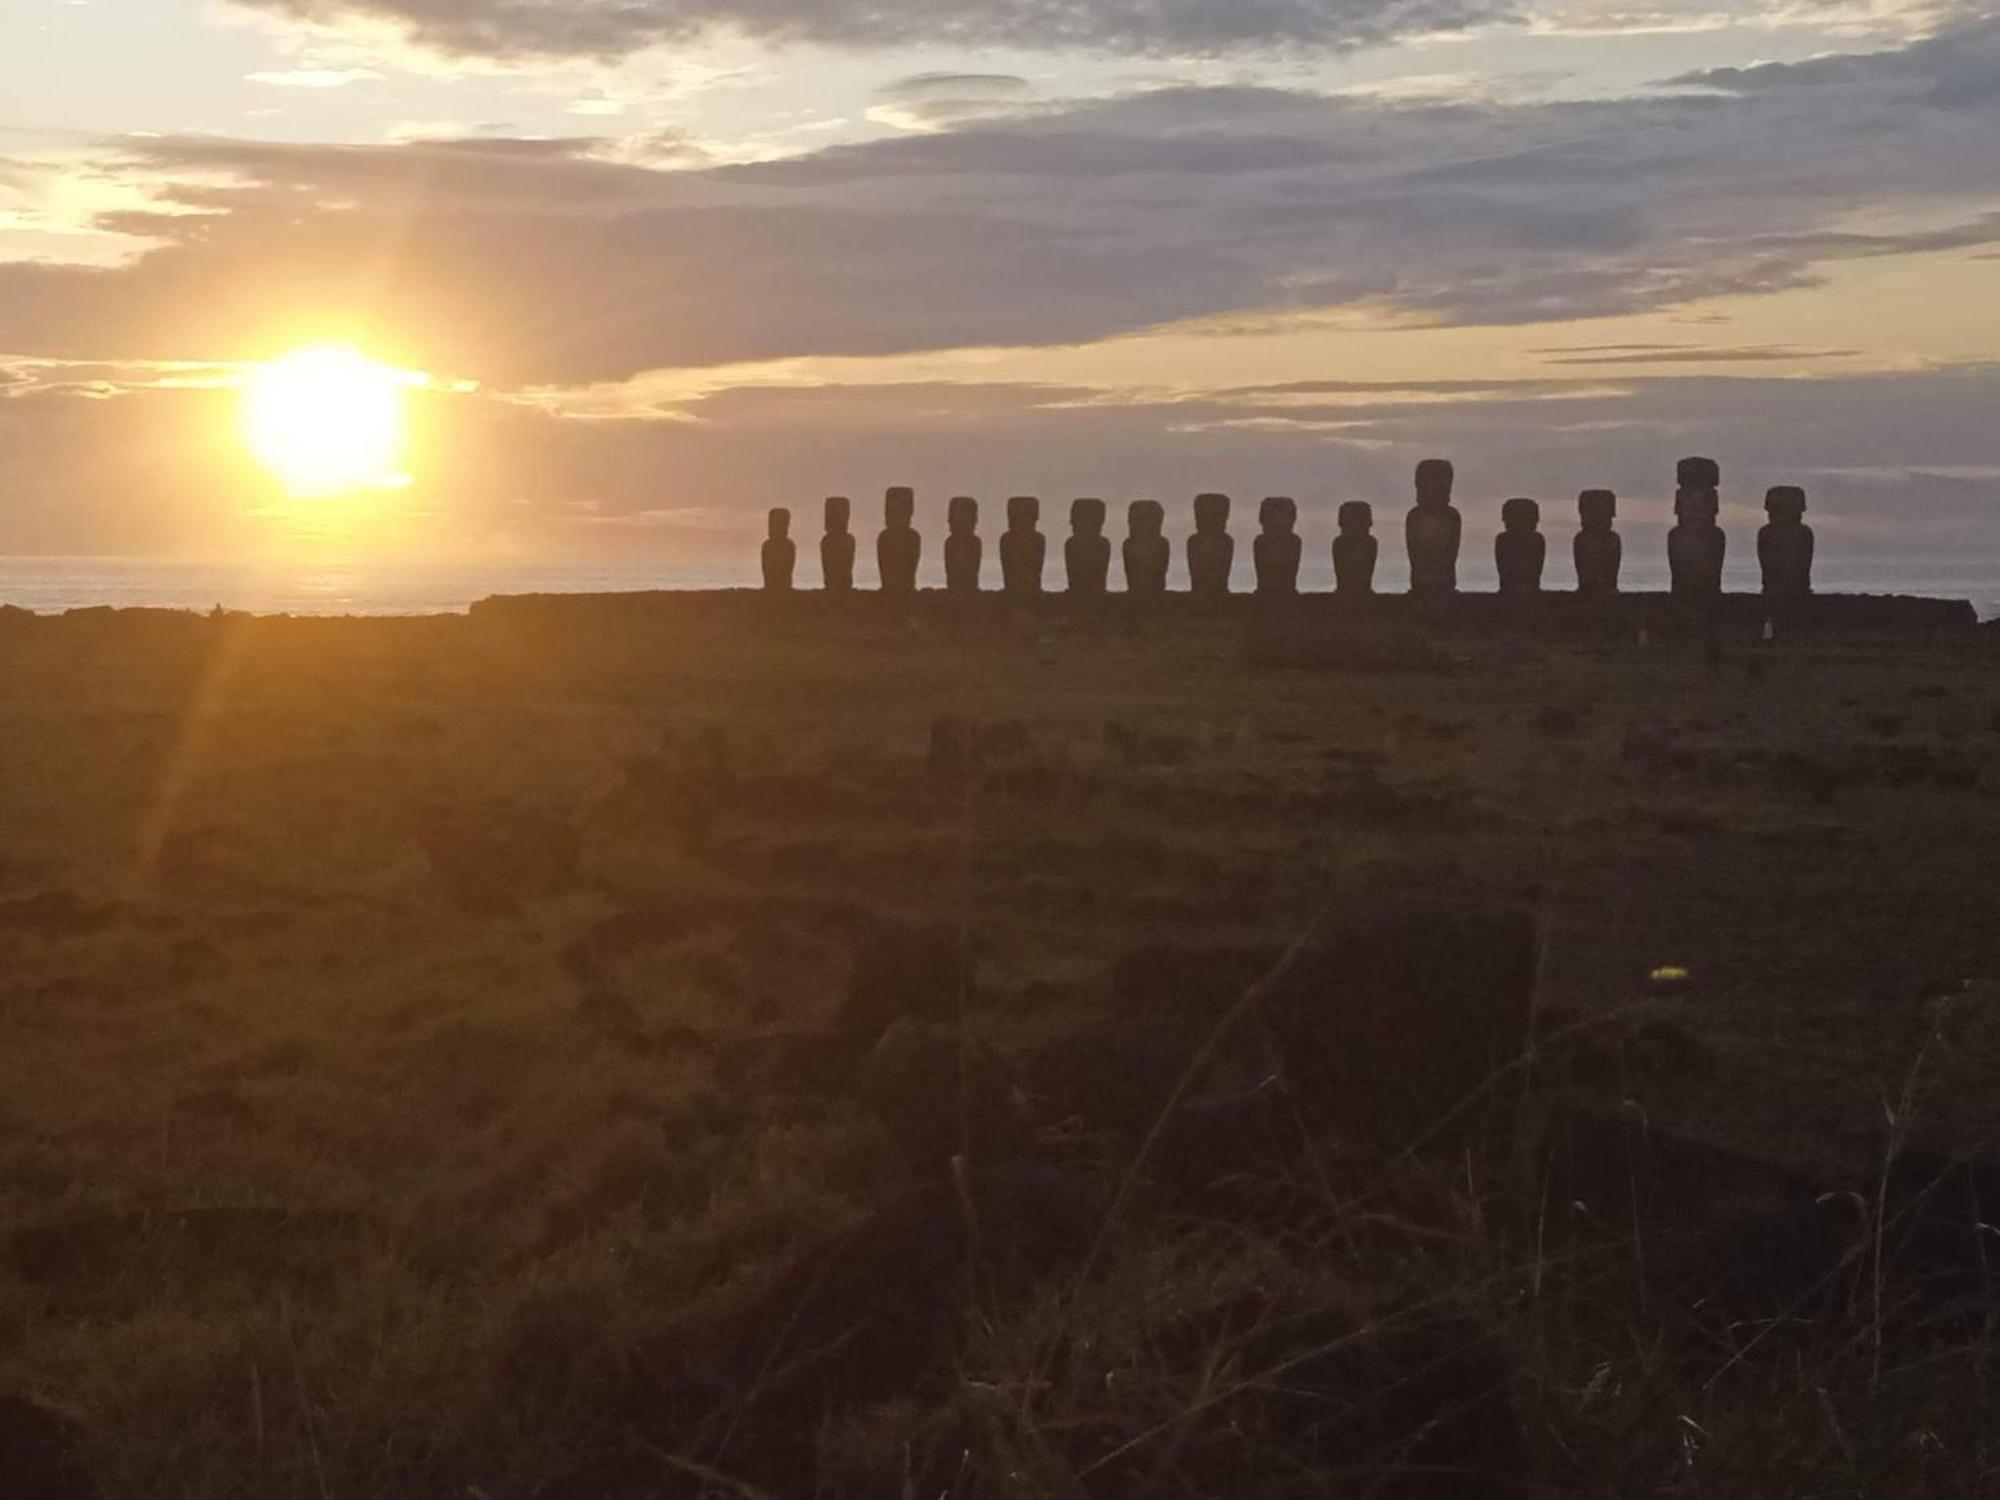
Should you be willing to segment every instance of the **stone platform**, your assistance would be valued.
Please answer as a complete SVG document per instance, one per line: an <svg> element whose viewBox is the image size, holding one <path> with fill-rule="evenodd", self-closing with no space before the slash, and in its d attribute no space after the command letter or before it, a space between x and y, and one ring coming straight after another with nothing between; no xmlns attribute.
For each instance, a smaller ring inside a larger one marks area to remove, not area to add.
<svg viewBox="0 0 2000 1500"><path fill-rule="evenodd" d="M1478 635L1493 632L1638 638L1639 633L1672 634L1687 627L1684 614L1666 592L1627 593L1604 603L1554 591L1525 601L1465 592L1437 605L1398 593L1357 598L1319 592L1273 599L1245 593L1207 599L1179 593L1149 599L1117 593L1091 599L1054 592L1023 600L995 592L969 596L929 590L901 597L866 591L848 593L722 591L502 596L480 601L470 610L474 624L559 629L577 628L796 629L841 633L885 628L1006 629L1037 624L1180 628L1196 623L1255 634L1409 628ZM1979 623L1969 601L1888 595L1824 594L1809 599L1783 619L1784 633L1847 637L1972 637ZM1722 597L1716 617L1721 632L1735 639L1762 637L1771 609L1760 595L1732 594Z"/></svg>

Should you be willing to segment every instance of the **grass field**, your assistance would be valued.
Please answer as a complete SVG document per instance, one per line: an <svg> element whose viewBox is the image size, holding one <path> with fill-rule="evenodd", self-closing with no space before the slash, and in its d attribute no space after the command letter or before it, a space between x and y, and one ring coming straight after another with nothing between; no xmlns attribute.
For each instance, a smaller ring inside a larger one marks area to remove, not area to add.
<svg viewBox="0 0 2000 1500"><path fill-rule="evenodd" d="M1947 1293L1905 1277L1887 1250L1895 1163L1992 1153L2000 1142L1999 681L1991 642L1830 639L1732 647L1717 669L1683 646L1467 633L1367 643L1300 667L1246 649L1243 623L1165 614L1146 628L870 610L811 627L728 599L629 622L56 620L0 622L0 1446L113 1496L1983 1494L2000 1482L1986 1288L1956 1254ZM1313 927L1393 894L1526 912L1538 936L1539 1050L1523 1119L1574 1108L1647 1123L1662 1163L1717 1163L1688 1218L1721 1223L1720 1178L1852 1205L1832 1277L1780 1308L1737 1309L1675 1248L1643 1268L1566 1228L1527 1130L1386 1154L1329 1129L1295 1079L1273 1144L1267 1082L1286 1062L1229 1003ZM1220 1143L1226 1172L1184 1165Z"/></svg>

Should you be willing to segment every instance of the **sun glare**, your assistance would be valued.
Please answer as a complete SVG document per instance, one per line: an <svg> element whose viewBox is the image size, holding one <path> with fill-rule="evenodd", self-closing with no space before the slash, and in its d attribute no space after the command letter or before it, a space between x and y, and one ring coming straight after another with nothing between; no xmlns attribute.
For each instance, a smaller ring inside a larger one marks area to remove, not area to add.
<svg viewBox="0 0 2000 1500"><path fill-rule="evenodd" d="M427 377L377 362L342 344L305 347L256 368L244 386L242 436L251 453L298 499L320 499L358 492L402 487L411 482L403 467L407 434L406 398L410 389L427 384Z"/></svg>

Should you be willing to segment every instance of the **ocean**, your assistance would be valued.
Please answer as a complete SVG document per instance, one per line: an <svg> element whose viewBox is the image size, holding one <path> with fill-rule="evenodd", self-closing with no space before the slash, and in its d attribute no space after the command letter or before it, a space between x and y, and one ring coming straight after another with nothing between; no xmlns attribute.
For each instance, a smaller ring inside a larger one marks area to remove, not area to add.
<svg viewBox="0 0 2000 1500"><path fill-rule="evenodd" d="M208 610L214 607L271 614L380 616L461 612L483 597L529 593L591 593L755 587L757 580L754 556L739 566L646 559L581 562L417 564L358 560L261 565L108 557L0 557L0 603L43 613L98 606ZM1983 620L2000 617L2000 559L1916 561L1823 558L1816 571L1816 588L1828 593L1892 593L1971 600ZM1623 582L1634 591L1665 587L1665 566L1630 556ZM1492 588L1491 558L1470 547L1460 580L1468 590ZM1754 559L1734 558L1727 581L1732 591L1756 589ZM1331 567L1309 556L1300 586L1311 591L1331 588ZM1391 592L1404 586L1400 562L1386 544L1378 587ZM1551 547L1550 586L1566 587L1569 570L1561 548ZM1250 587L1248 538L1239 538L1236 588ZM809 544L801 547L800 583L810 588L817 572ZM1050 579L1059 579L1060 537L1052 537ZM925 582L941 586L941 565L933 555ZM997 557L989 544L988 570L997 585ZM869 586L865 564L860 583Z"/></svg>

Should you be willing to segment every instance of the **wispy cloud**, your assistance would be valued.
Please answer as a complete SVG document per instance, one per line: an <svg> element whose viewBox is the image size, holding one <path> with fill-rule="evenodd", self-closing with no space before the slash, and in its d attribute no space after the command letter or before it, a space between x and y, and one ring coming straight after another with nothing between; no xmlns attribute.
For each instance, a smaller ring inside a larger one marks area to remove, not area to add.
<svg viewBox="0 0 2000 1500"><path fill-rule="evenodd" d="M245 76L249 82L276 87L322 90L340 88L362 83L381 81L385 75L371 68L354 67L338 69L320 68L299 68L284 70L254 72Z"/></svg>
<svg viewBox="0 0 2000 1500"><path fill-rule="evenodd" d="M1748 346L1628 344L1591 346L1558 346L1530 351L1544 357L1543 363L1561 366L1592 365L1626 365L1740 363L1819 361L1861 357L1864 351L1848 348L1810 348L1788 345L1752 345Z"/></svg>
<svg viewBox="0 0 2000 1500"><path fill-rule="evenodd" d="M933 131L978 120L1007 115L1033 106L1033 85L1025 78L1011 74L929 72L893 80L877 91L881 101L867 110L868 120L909 131Z"/></svg>
<svg viewBox="0 0 2000 1500"><path fill-rule="evenodd" d="M883 4L878 0L238 0L266 12L328 26L354 20L395 24L417 43L445 53L486 57L559 56L615 57L660 44L682 43L719 34L749 35L780 43L802 41L850 47L930 46L1005 47L1038 51L1088 50L1165 56L1227 53L1276 47L1351 48L1413 35L1453 32L1513 16L1512 0L1036 0L926 0L920 4Z"/></svg>

